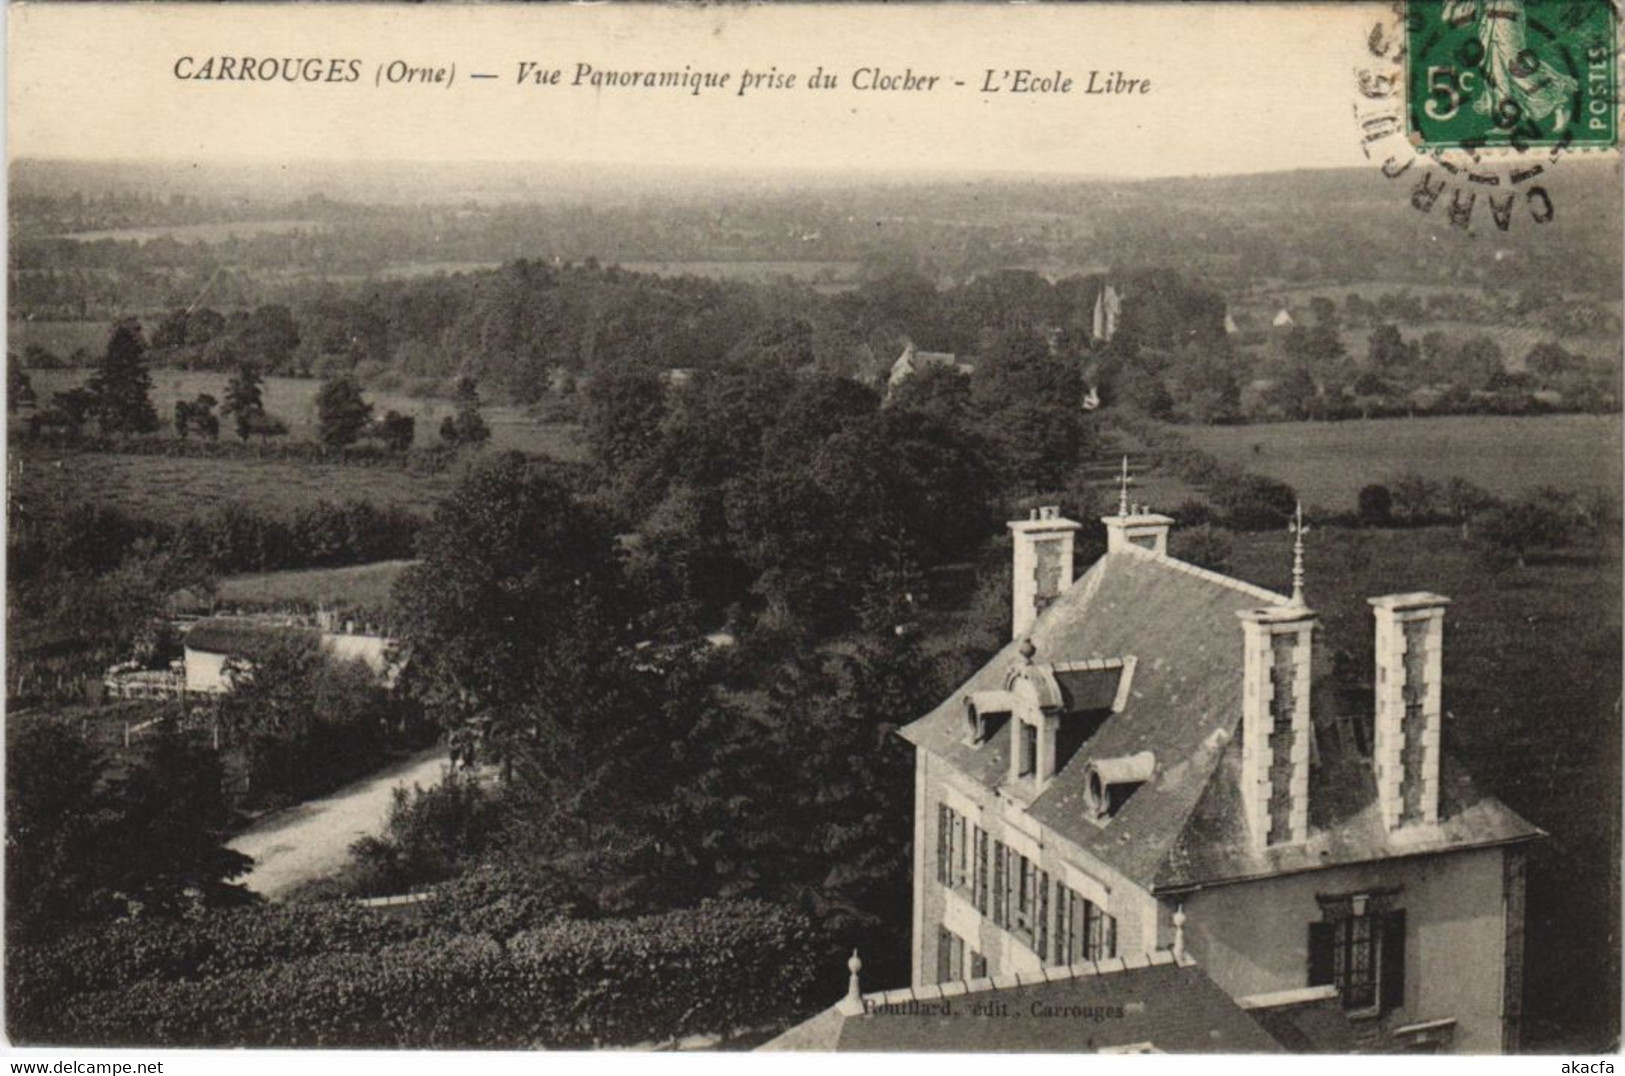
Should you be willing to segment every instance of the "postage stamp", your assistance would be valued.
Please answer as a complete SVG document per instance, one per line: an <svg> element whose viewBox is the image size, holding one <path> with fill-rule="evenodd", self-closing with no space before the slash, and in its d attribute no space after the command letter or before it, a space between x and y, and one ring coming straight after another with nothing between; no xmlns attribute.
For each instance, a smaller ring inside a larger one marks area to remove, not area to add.
<svg viewBox="0 0 1625 1076"><path fill-rule="evenodd" d="M1477 150L1561 145L1573 148L1616 146L1618 109L1614 5L1603 0L1413 0L1406 7L1407 136L1419 148Z"/></svg>

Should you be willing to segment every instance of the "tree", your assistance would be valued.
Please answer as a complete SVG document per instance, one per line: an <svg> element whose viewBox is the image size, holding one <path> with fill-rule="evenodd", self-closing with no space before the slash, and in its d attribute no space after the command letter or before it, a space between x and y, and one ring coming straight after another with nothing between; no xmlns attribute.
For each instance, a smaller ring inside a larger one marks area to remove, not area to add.
<svg viewBox="0 0 1625 1076"><path fill-rule="evenodd" d="M1471 522L1478 514L1499 504L1498 499L1488 491L1467 480L1457 476L1449 479L1442 489L1441 503L1447 515L1460 526L1463 537L1467 537Z"/></svg>
<svg viewBox="0 0 1625 1076"><path fill-rule="evenodd" d="M1511 557L1519 568L1525 567L1530 553L1539 550L1559 549L1569 544L1573 536L1572 518L1540 497L1526 496L1511 503L1487 510L1477 517L1477 533L1497 555Z"/></svg>
<svg viewBox="0 0 1625 1076"><path fill-rule="evenodd" d="M220 757L210 746L190 740L166 720L146 742L121 787L121 826L133 839L121 843L118 888L128 899L138 901L144 913L176 914L193 907L249 903L254 898L244 887L231 883L250 869L254 860L224 846L231 830L232 814L224 793L224 772Z"/></svg>
<svg viewBox="0 0 1625 1076"><path fill-rule="evenodd" d="M612 475L629 474L650 461L659 443L661 427L666 414L666 385L654 370L616 367L599 372L586 386L585 439L597 463Z"/></svg>
<svg viewBox="0 0 1625 1076"><path fill-rule="evenodd" d="M1022 490L1061 488L1092 445L1092 429L1081 404L1085 394L1079 364L1052 356L1043 339L1033 332L1011 330L993 335L981 357L971 383L973 399L991 438L998 444L1007 482Z"/></svg>
<svg viewBox="0 0 1625 1076"><path fill-rule="evenodd" d="M253 653L233 659L232 688L219 701L219 719L231 748L242 752L251 794L257 802L272 804L300 800L329 790L367 770L379 759L393 710L373 671L360 661L336 661L323 650L312 633L289 630L280 636L249 641Z"/></svg>
<svg viewBox="0 0 1625 1076"><path fill-rule="evenodd" d="M1362 488L1358 493L1357 506L1357 514L1361 523L1370 526L1385 526L1392 521L1393 509L1393 497L1389 487L1379 484L1370 484Z"/></svg>
<svg viewBox="0 0 1625 1076"><path fill-rule="evenodd" d="M264 444L272 437L286 436L290 431L287 425L281 418L262 412L252 413L246 423L239 422L240 434L245 440L248 435L258 436Z"/></svg>
<svg viewBox="0 0 1625 1076"><path fill-rule="evenodd" d="M151 400L152 381L145 362L146 345L138 323L124 321L113 330L99 367L89 383L89 389L95 398L95 414L103 433L151 433L158 429L159 421Z"/></svg>
<svg viewBox="0 0 1625 1076"><path fill-rule="evenodd" d="M1372 371L1379 374L1403 372L1417 356L1416 348L1406 343L1399 329L1392 324L1384 323L1373 330L1370 336L1368 360Z"/></svg>
<svg viewBox="0 0 1625 1076"><path fill-rule="evenodd" d="M1283 526L1296 508L1297 498L1293 488L1280 481L1260 475L1244 473L1237 475L1228 475L1213 481L1210 495L1225 516L1228 526L1245 529L1266 529Z"/></svg>
<svg viewBox="0 0 1625 1076"><path fill-rule="evenodd" d="M489 437L490 432L480 412L480 400L475 379L462 377L457 380L455 397L457 408L456 416L447 416L442 423L439 434L446 443L455 446L483 444Z"/></svg>
<svg viewBox="0 0 1625 1076"><path fill-rule="evenodd" d="M225 403L221 409L222 415L234 415L235 428L240 440L246 442L251 433L262 432L256 427L265 416L262 389L262 380L257 368L250 364L245 363L240 365L227 386Z"/></svg>
<svg viewBox="0 0 1625 1076"><path fill-rule="evenodd" d="M957 369L946 366L932 366L918 372L893 388L890 398L892 406L930 413L951 420L963 419L969 414L971 407L971 379Z"/></svg>
<svg viewBox="0 0 1625 1076"><path fill-rule="evenodd" d="M1485 335L1475 335L1462 343L1457 353L1457 383L1473 387L1488 387L1499 377L1505 373L1505 368L1502 350L1493 339Z"/></svg>
<svg viewBox="0 0 1625 1076"><path fill-rule="evenodd" d="M1414 525L1428 522L1438 509L1440 491L1439 484L1414 471L1402 473L1390 480L1393 508L1398 517L1406 522Z"/></svg>
<svg viewBox="0 0 1625 1076"><path fill-rule="evenodd" d="M517 453L504 453L474 466L441 505L419 538L420 561L401 575L394 592L402 644L409 657L402 682L445 726L480 725L502 752L515 738L540 735L542 729L605 717L590 697L590 680L604 669L607 656L626 641L613 529L598 514L580 503L552 472Z"/></svg>
<svg viewBox="0 0 1625 1076"><path fill-rule="evenodd" d="M104 779L107 760L65 722L36 719L23 721L7 747L6 816L6 925L11 936L38 940L40 933L61 929L78 920L111 913L111 899L102 870L114 811Z"/></svg>
<svg viewBox="0 0 1625 1076"><path fill-rule="evenodd" d="M1568 351L1560 345L1552 342L1543 342L1534 346L1527 355L1525 362L1526 368L1535 374L1550 378L1570 373L1583 368L1584 364L1583 358Z"/></svg>
<svg viewBox="0 0 1625 1076"><path fill-rule="evenodd" d="M345 375L325 381L317 392L315 403L317 414L317 435L322 444L331 448L342 448L355 443L367 425L372 413L372 405L365 400L359 383L352 377Z"/></svg>
<svg viewBox="0 0 1625 1076"><path fill-rule="evenodd" d="M377 436L389 451L403 452L410 448L415 437L415 417L389 410L378 425Z"/></svg>
<svg viewBox="0 0 1625 1076"><path fill-rule="evenodd" d="M1233 544L1225 532L1208 524L1180 529L1174 532L1173 552L1176 557L1201 567L1216 571L1227 571L1233 552Z"/></svg>
<svg viewBox="0 0 1625 1076"><path fill-rule="evenodd" d="M6 797L7 927L33 940L83 922L132 913L173 914L200 904L238 904L251 898L232 882L252 865L248 857L223 848L229 821L218 758L211 749L189 743L163 718L121 779L112 773L106 758L66 723L36 717L25 722L9 744Z"/></svg>
<svg viewBox="0 0 1625 1076"><path fill-rule="evenodd" d="M180 400L176 402L174 420L176 432L180 439L185 440L194 428L199 434L212 440L218 437L219 429L219 417L213 412L218 401L209 393L201 393L192 401Z"/></svg>

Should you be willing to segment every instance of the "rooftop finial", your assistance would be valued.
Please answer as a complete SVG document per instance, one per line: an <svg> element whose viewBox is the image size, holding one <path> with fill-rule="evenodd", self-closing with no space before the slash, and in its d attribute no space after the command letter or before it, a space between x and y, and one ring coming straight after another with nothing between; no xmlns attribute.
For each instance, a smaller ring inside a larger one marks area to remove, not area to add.
<svg viewBox="0 0 1625 1076"><path fill-rule="evenodd" d="M848 991L841 1004L841 1009L849 1014L862 1011L862 996L859 977L863 964L855 948L847 963L850 975Z"/></svg>
<svg viewBox="0 0 1625 1076"><path fill-rule="evenodd" d="M1129 495L1128 491L1131 482L1128 463L1128 455L1123 455L1122 460L1120 478L1119 516L1128 516L1130 512Z"/></svg>
<svg viewBox="0 0 1625 1076"><path fill-rule="evenodd" d="M1177 906L1172 919L1174 928L1173 953L1176 961L1183 962L1185 955L1185 940L1184 927L1187 919L1182 903Z"/></svg>
<svg viewBox="0 0 1625 1076"><path fill-rule="evenodd" d="M1301 607L1305 605L1304 537L1312 528L1304 521L1301 501L1299 501L1292 522L1288 525L1294 536L1293 553L1294 557L1292 575L1293 586L1292 601L1294 606Z"/></svg>

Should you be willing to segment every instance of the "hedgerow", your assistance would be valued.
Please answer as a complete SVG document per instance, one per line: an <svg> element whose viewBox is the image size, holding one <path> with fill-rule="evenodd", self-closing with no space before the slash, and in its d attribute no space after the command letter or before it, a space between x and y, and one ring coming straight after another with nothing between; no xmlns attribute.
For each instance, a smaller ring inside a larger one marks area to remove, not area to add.
<svg viewBox="0 0 1625 1076"><path fill-rule="evenodd" d="M14 1010L9 1030L16 1040L84 1045L562 1048L634 1044L764 1025L803 1008L822 946L808 918L781 905L733 900L640 919L560 922L518 935L505 947L495 939L405 926L361 926L350 911L295 909L248 913L243 941L187 946L175 930L131 923L135 936L120 939L125 955L87 974L67 972L55 984L73 993ZM51 952L11 956L32 968L90 956L93 940ZM44 978L25 976L15 988L33 994ZM400 939L378 945L392 931Z"/></svg>

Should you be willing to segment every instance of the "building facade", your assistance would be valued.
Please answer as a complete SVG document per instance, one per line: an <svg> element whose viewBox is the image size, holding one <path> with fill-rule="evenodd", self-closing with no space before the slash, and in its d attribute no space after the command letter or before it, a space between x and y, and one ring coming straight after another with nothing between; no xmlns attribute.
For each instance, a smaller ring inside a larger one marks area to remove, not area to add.
<svg viewBox="0 0 1625 1076"><path fill-rule="evenodd" d="M1541 832L1475 786L1441 749L1445 598L1423 592L1372 597L1375 711L1359 720L1319 711L1314 648L1319 620L1304 598L1300 520L1294 594L1284 595L1179 561L1166 552L1171 519L1128 504L1126 492L1117 514L1105 519L1108 552L1075 581L1072 564L1076 524L1048 508L1014 524L1012 642L947 700L902 732L917 747L912 974L916 986L1149 956L1182 945L1218 987L1249 1009L1336 999L1357 1048L1492 1052L1516 1050L1521 999L1524 848Z"/></svg>

